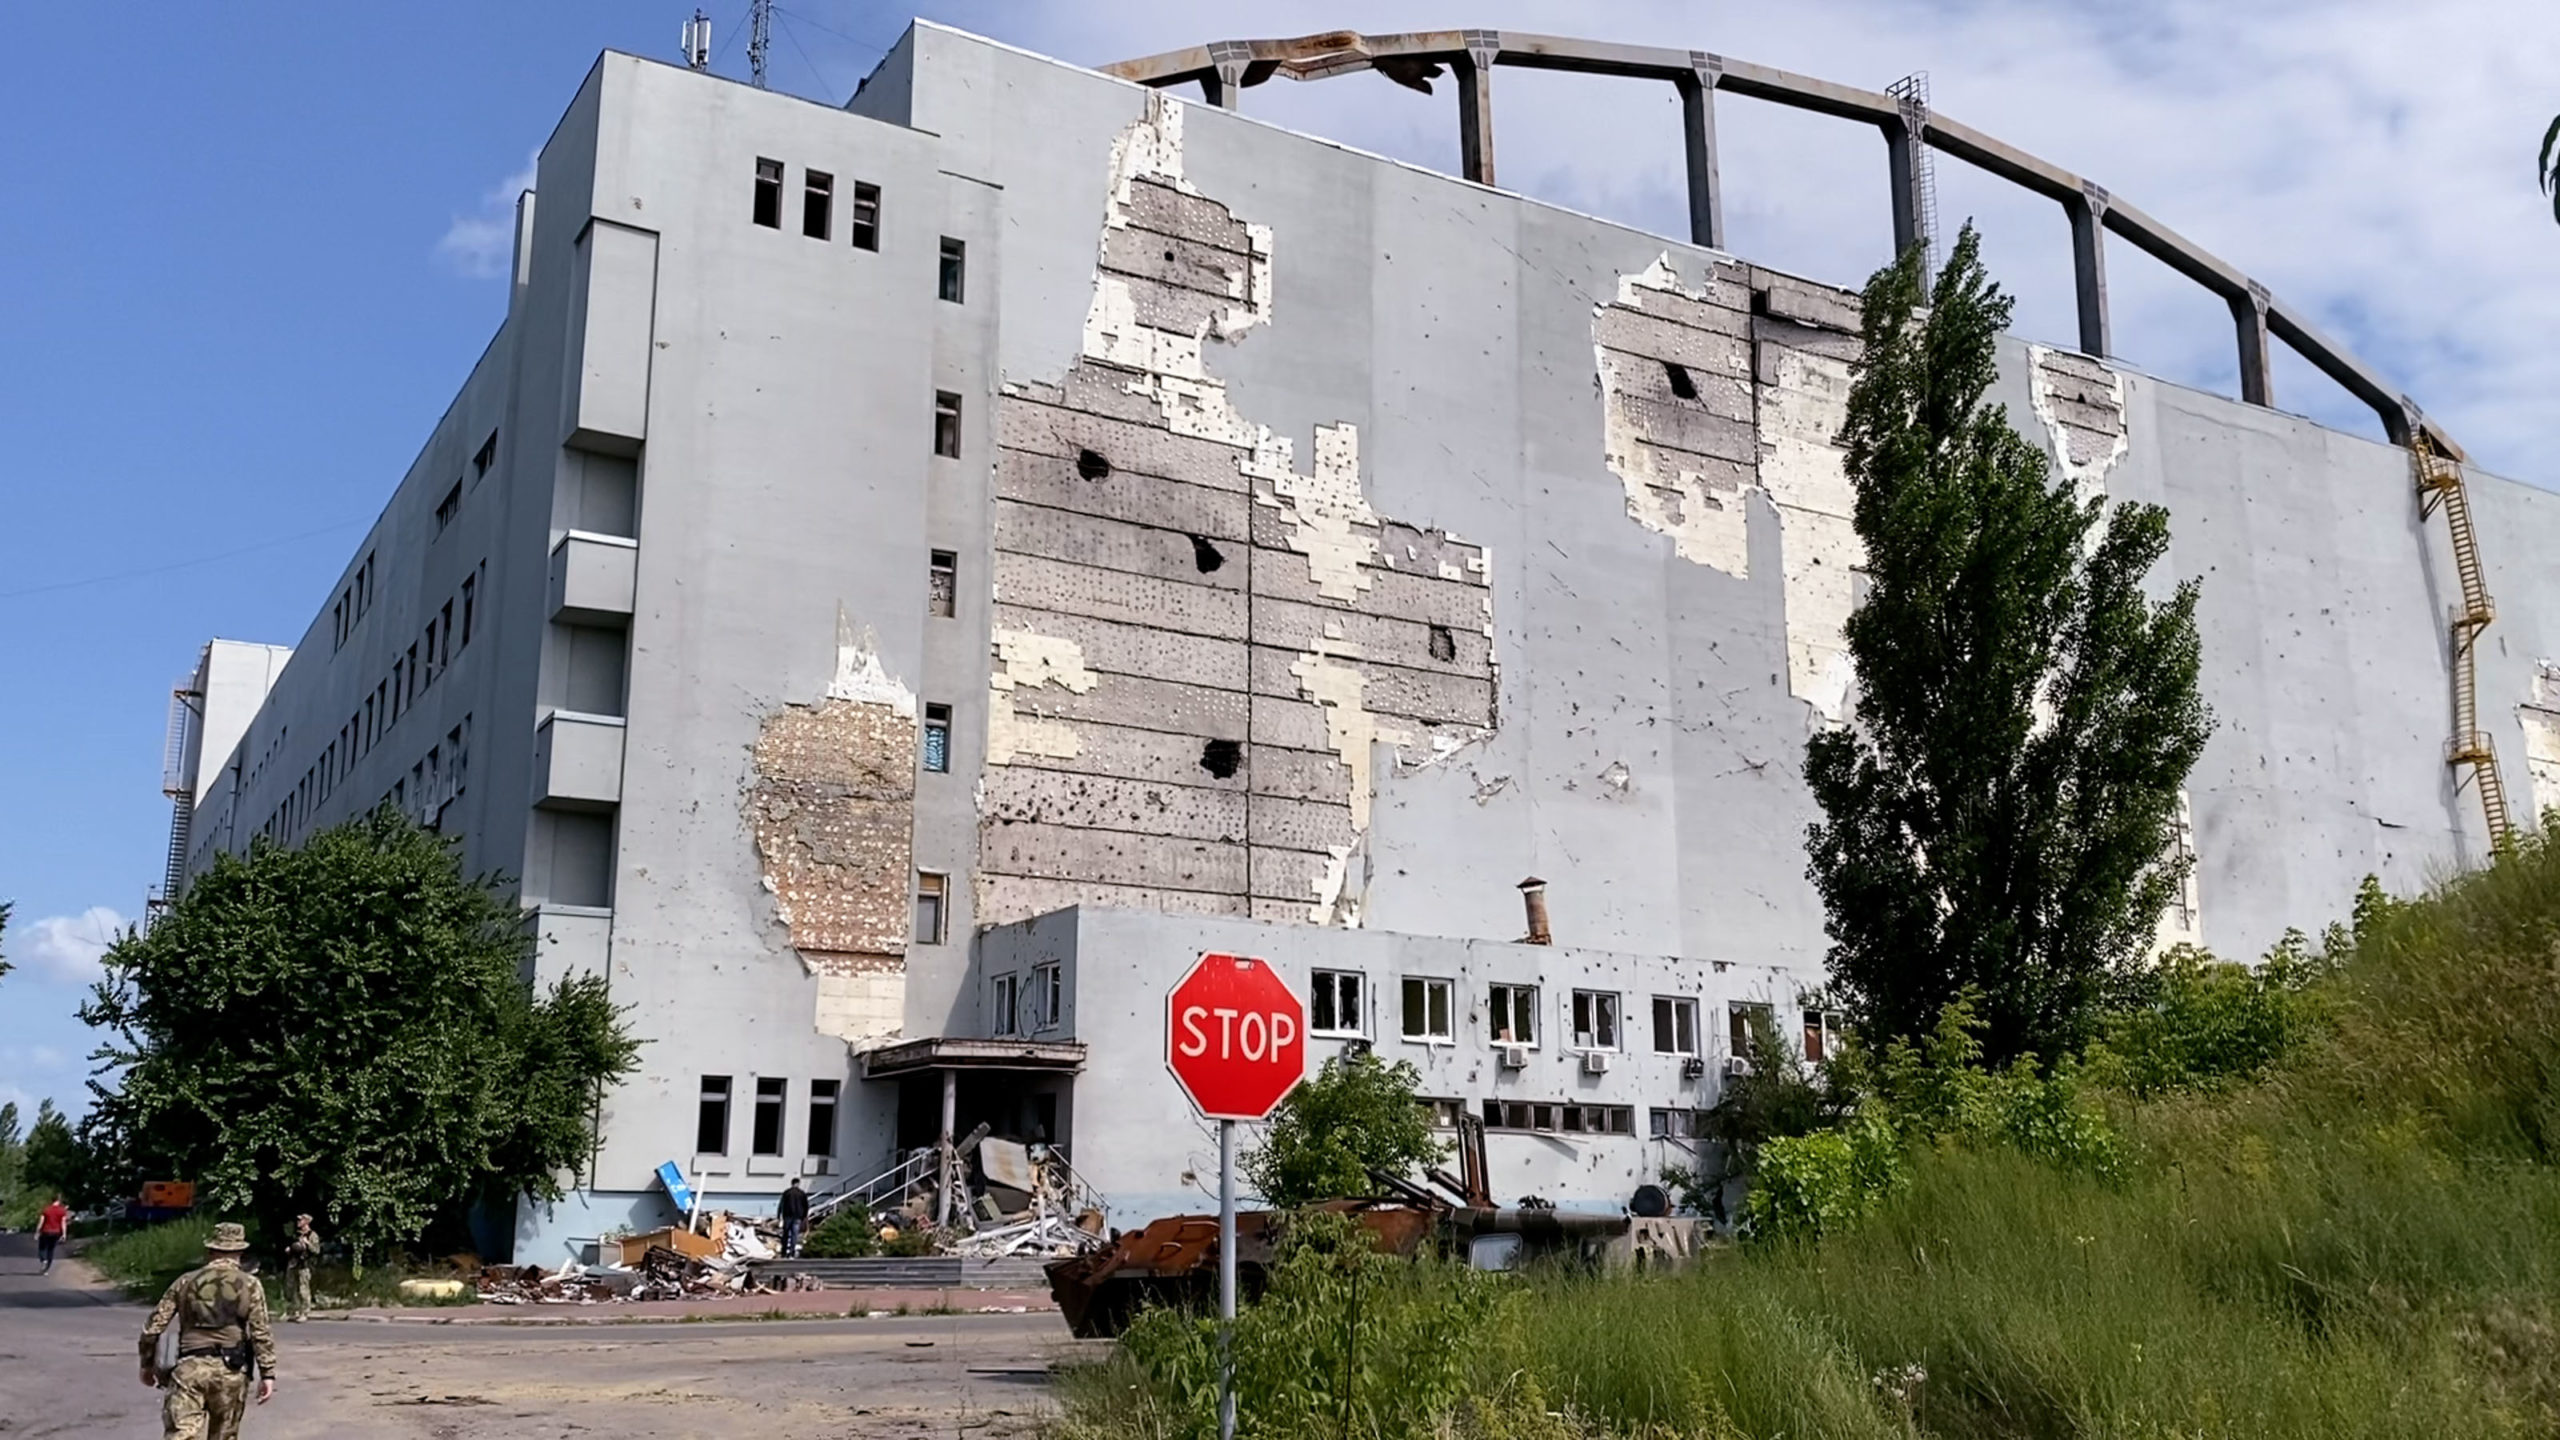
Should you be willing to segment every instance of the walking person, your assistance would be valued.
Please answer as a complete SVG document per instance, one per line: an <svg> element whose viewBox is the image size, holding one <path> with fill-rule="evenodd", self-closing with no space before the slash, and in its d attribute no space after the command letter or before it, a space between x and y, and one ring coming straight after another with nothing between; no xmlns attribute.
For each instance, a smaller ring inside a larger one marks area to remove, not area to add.
<svg viewBox="0 0 2560 1440"><path fill-rule="evenodd" d="M53 1266L57 1247L66 1236L70 1212L58 1193L41 1212L37 1229L38 1252L40 1263L40 1273L49 1273Z"/></svg>
<svg viewBox="0 0 2560 1440"><path fill-rule="evenodd" d="M806 1224L810 1201L798 1178L794 1177L780 1197L778 1211L782 1224L782 1253L785 1258L798 1257L802 1234Z"/></svg>
<svg viewBox="0 0 2560 1440"><path fill-rule="evenodd" d="M284 1276L286 1323L300 1323L308 1320L312 1307L312 1272L321 1252L321 1241L314 1228L310 1214L298 1214L296 1218L296 1232L287 1245Z"/></svg>
<svg viewBox="0 0 2560 1440"><path fill-rule="evenodd" d="M275 1391L276 1353L262 1284L239 1263L248 1246L241 1224L217 1223L206 1243L206 1263L172 1283L143 1327L140 1338L141 1382L165 1390L163 1417L165 1440L236 1440L253 1378L258 1403L265 1404Z"/></svg>

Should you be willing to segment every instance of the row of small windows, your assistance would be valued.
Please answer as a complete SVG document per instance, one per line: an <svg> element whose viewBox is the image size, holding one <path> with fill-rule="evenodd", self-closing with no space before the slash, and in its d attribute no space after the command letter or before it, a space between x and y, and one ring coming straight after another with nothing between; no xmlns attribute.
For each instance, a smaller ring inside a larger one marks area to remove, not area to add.
<svg viewBox="0 0 2560 1440"><path fill-rule="evenodd" d="M1359 1039L1367 1034L1366 977L1360 972L1318 970L1312 973L1309 1025L1311 1035ZM1406 1041L1454 1043L1456 981L1407 975L1400 983L1400 1034ZM1623 996L1616 992L1575 989L1560 1014L1568 1022L1572 1049L1609 1051L1627 1048L1622 1022ZM1542 1012L1537 985L1493 983L1487 990L1487 1039L1501 1046L1535 1046L1540 1042ZM1699 1002L1691 997L1653 996L1650 1006L1652 1052L1686 1057L1700 1054ZM1726 1006L1730 1054L1747 1055L1754 1049L1754 1025L1772 1023L1773 1011L1766 1003L1735 1002ZM1804 1014L1803 1050L1806 1060L1823 1061L1836 1045L1839 1023L1834 1014L1809 1009Z"/></svg>
<svg viewBox="0 0 2560 1440"><path fill-rule="evenodd" d="M750 1153L757 1157L778 1157L783 1155L790 1082L784 1077L755 1077L755 1096L749 1141ZM733 1076L705 1074L702 1078L698 1106L695 1154L722 1157L730 1153ZM835 1152L837 1111L842 1081L816 1078L808 1083L804 1153L811 1158L832 1157Z"/></svg>
<svg viewBox="0 0 2560 1440"><path fill-rule="evenodd" d="M801 229L804 237L832 242L836 179L829 173L803 168L801 195ZM781 230L786 186L786 165L778 159L757 158L751 217L756 226ZM875 183L856 181L852 184L849 238L853 248L876 253L880 250L881 190ZM966 242L947 236L940 239L936 288L940 299L953 304L965 303Z"/></svg>
<svg viewBox="0 0 2560 1440"><path fill-rule="evenodd" d="M1054 1029L1063 1023L1063 969L1056 963L1035 965L1027 972L1011 972L994 976L990 982L990 1034L999 1037L1030 1035Z"/></svg>
<svg viewBox="0 0 2560 1440"><path fill-rule="evenodd" d="M467 782L471 716L467 714L419 758L378 800L426 827L441 828L443 809L461 795ZM272 841L285 844L306 830L316 809L326 803L335 789L333 766L336 759L334 744L275 809L258 833Z"/></svg>
<svg viewBox="0 0 2560 1440"><path fill-rule="evenodd" d="M342 647L358 623L369 610L372 598L375 557L373 552L369 551L354 571L333 605L333 651Z"/></svg>
<svg viewBox="0 0 2560 1440"><path fill-rule="evenodd" d="M1475 1107L1488 1129L1539 1133L1633 1135L1634 1106L1487 1099ZM1647 1108L1647 1136L1652 1139L1695 1140L1709 1138L1708 1110L1675 1106ZM1454 1130L1470 1107L1463 1099L1426 1098L1417 1102L1429 1113L1434 1128Z"/></svg>

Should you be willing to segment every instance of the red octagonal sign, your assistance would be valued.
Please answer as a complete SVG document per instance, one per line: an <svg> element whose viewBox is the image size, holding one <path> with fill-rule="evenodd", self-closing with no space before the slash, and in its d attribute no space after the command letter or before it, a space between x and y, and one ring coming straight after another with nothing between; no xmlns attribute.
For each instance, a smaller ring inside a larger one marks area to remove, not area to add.
<svg viewBox="0 0 2560 1440"><path fill-rule="evenodd" d="M1167 1064L1205 1118L1262 1120L1304 1076L1304 1004L1266 962L1257 958L1209 953L1168 993Z"/></svg>

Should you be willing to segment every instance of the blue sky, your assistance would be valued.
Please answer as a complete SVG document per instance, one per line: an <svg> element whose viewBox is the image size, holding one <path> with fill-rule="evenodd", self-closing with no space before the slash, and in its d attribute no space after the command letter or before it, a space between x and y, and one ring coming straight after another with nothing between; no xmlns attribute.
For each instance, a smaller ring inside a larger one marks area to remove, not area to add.
<svg viewBox="0 0 2560 1440"><path fill-rule="evenodd" d="M10 28L20 61L0 95L0 467L0 838L0 896L18 903L0 995L0 1099L76 1098L90 1037L70 1017L103 940L140 905L163 860L168 813L156 787L167 691L208 635L292 643L504 312L493 265L513 184L602 47L671 58L687 0L413 6L118 4L21 8ZM1783 7L1483 0L1451 5L1125 2L1103 8L988 2L927 7L935 18L1072 60L1102 62L1224 36L1486 24L1704 48L1872 87L1927 68L1939 109L2092 176L2299 300L2451 426L2493 470L2559 484L2560 234L2529 180L2533 143L2560 102L2560 12L2493 0L2260 0L2089 4L1994 0L1810 0ZM1854 284L1888 246L1880 144L1832 123L1728 101L1722 112L1733 249L1820 278ZM1506 186L1667 232L1679 219L1677 134L1667 92L1504 71L1496 136ZM1247 111L1442 169L1455 164L1450 102L1357 77L1250 91ZM1982 218L1993 268L2020 293L2022 331L2069 337L2068 257L2060 215L1941 160L1941 213ZM2229 390L2228 327L2218 307L2116 245L2118 343L2140 369ZM908 9L835 0L786 4L770 60L774 87L839 101L906 24ZM2278 402L2371 434L2371 421L2292 363L2278 369ZM744 75L743 0L713 0L722 73Z"/></svg>

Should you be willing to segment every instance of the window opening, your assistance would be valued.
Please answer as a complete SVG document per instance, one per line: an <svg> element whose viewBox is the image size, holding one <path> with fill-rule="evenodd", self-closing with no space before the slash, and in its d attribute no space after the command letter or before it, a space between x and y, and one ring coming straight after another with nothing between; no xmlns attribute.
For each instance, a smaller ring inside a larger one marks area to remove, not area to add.
<svg viewBox="0 0 2560 1440"><path fill-rule="evenodd" d="M964 302L965 254L965 242L951 237L942 237L940 244L938 287L939 298L943 301L957 304Z"/></svg>
<svg viewBox="0 0 2560 1440"><path fill-rule="evenodd" d="M1202 573L1213 573L1223 566L1226 557L1210 540L1198 535L1190 535L1189 539L1193 547L1196 569Z"/></svg>
<svg viewBox="0 0 2560 1440"><path fill-rule="evenodd" d="M832 177L824 172L804 171L803 231L805 237L826 240L831 237L832 197Z"/></svg>
<svg viewBox="0 0 2560 1440"><path fill-rule="evenodd" d="M1572 997L1572 1013L1575 1047L1585 1049L1614 1050L1619 1048L1619 994L1576 990Z"/></svg>
<svg viewBox="0 0 2560 1440"><path fill-rule="evenodd" d="M1665 361L1664 366L1669 386L1675 396L1681 400L1694 401L1700 397L1692 375L1685 366L1677 362Z"/></svg>
<svg viewBox="0 0 2560 1440"><path fill-rule="evenodd" d="M754 225L779 229L783 179L783 163L777 160L758 158L755 167L755 185L752 217Z"/></svg>
<svg viewBox="0 0 2560 1440"><path fill-rule="evenodd" d="M929 554L929 614L936 617L952 618L956 612L956 552L936 550Z"/></svg>
<svg viewBox="0 0 2560 1440"><path fill-rule="evenodd" d="M928 703L924 708L922 747L922 769L928 772L948 773L951 713L949 705Z"/></svg>
<svg viewBox="0 0 2560 1440"><path fill-rule="evenodd" d="M1047 1030L1061 1025L1063 1017L1063 967L1053 963L1036 966L1032 971L1031 1010L1034 1029Z"/></svg>
<svg viewBox="0 0 2560 1440"><path fill-rule="evenodd" d="M1363 1002L1363 976L1359 972L1313 971L1310 1002L1310 1034L1357 1036L1365 1033Z"/></svg>
<svg viewBox="0 0 2560 1440"><path fill-rule="evenodd" d="M1462 1100L1447 1098L1425 1097L1416 1102L1429 1114L1429 1123L1436 1129L1456 1129L1466 1106Z"/></svg>
<svg viewBox="0 0 2560 1440"><path fill-rule="evenodd" d="M756 1080L756 1100L752 1134L752 1153L757 1156L778 1156L782 1153L785 1109L787 1098L787 1079L761 1077Z"/></svg>
<svg viewBox="0 0 2560 1440"><path fill-rule="evenodd" d="M434 511L437 533L441 534L451 523L456 516L462 499L463 482L458 478Z"/></svg>
<svg viewBox="0 0 2560 1440"><path fill-rule="evenodd" d="M1835 1050L1841 1020L1838 1013L1807 1008L1802 1015L1802 1053L1805 1060L1817 1063L1825 1062Z"/></svg>
<svg viewBox="0 0 2560 1440"><path fill-rule="evenodd" d="M990 998L990 1032L997 1036L1012 1036L1020 1033L1019 1012L1021 994L1020 975L1007 973L992 978Z"/></svg>
<svg viewBox="0 0 2560 1440"><path fill-rule="evenodd" d="M727 1154L731 1076L702 1076L697 1122L696 1154L723 1155Z"/></svg>
<svg viewBox="0 0 2560 1440"><path fill-rule="evenodd" d="M1495 984L1490 987L1489 1035L1494 1043L1508 1045L1534 1045L1536 1041L1536 986Z"/></svg>
<svg viewBox="0 0 2560 1440"><path fill-rule="evenodd" d="M1771 1007L1767 1004L1748 1002L1734 1002L1728 1006L1730 1054L1741 1057L1751 1057L1755 1052L1754 1025L1771 1023Z"/></svg>
<svg viewBox="0 0 2560 1440"><path fill-rule="evenodd" d="M879 249L879 224L881 193L877 185L857 181L854 185L850 229L852 247L876 253Z"/></svg>
<svg viewBox="0 0 2560 1440"><path fill-rule="evenodd" d="M959 458L961 439L960 423L961 397L951 392L937 392L935 398L933 445L935 455L948 458Z"/></svg>
<svg viewBox="0 0 2560 1440"><path fill-rule="evenodd" d="M493 429L476 452L473 458L474 479L484 476L494 461L496 455L499 431Z"/></svg>
<svg viewBox="0 0 2560 1440"><path fill-rule="evenodd" d="M807 1112L806 1153L813 1158L832 1157L835 1153L836 1114L841 1081L833 1079L811 1080L810 1098Z"/></svg>
<svg viewBox="0 0 2560 1440"><path fill-rule="evenodd" d="M1454 662L1456 658L1456 649L1453 631L1447 625L1431 624L1428 628L1428 653L1432 659L1443 662Z"/></svg>
<svg viewBox="0 0 2560 1440"><path fill-rule="evenodd" d="M1694 1140L1706 1138L1709 1134L1705 1112L1692 1109L1655 1107L1649 1110L1649 1136L1656 1139Z"/></svg>
<svg viewBox="0 0 2560 1440"><path fill-rule="evenodd" d="M1402 982L1402 1036L1408 1040L1446 1043L1454 1040L1452 1020L1452 981L1407 976Z"/></svg>
<svg viewBox="0 0 2560 1440"><path fill-rule="evenodd" d="M1693 1056L1697 1054L1697 1001L1688 998L1656 996L1652 1001L1653 1049L1657 1053Z"/></svg>
<svg viewBox="0 0 2560 1440"><path fill-rule="evenodd" d="M947 877L938 873L919 871L916 878L914 928L913 943L923 945L943 943L944 933Z"/></svg>

